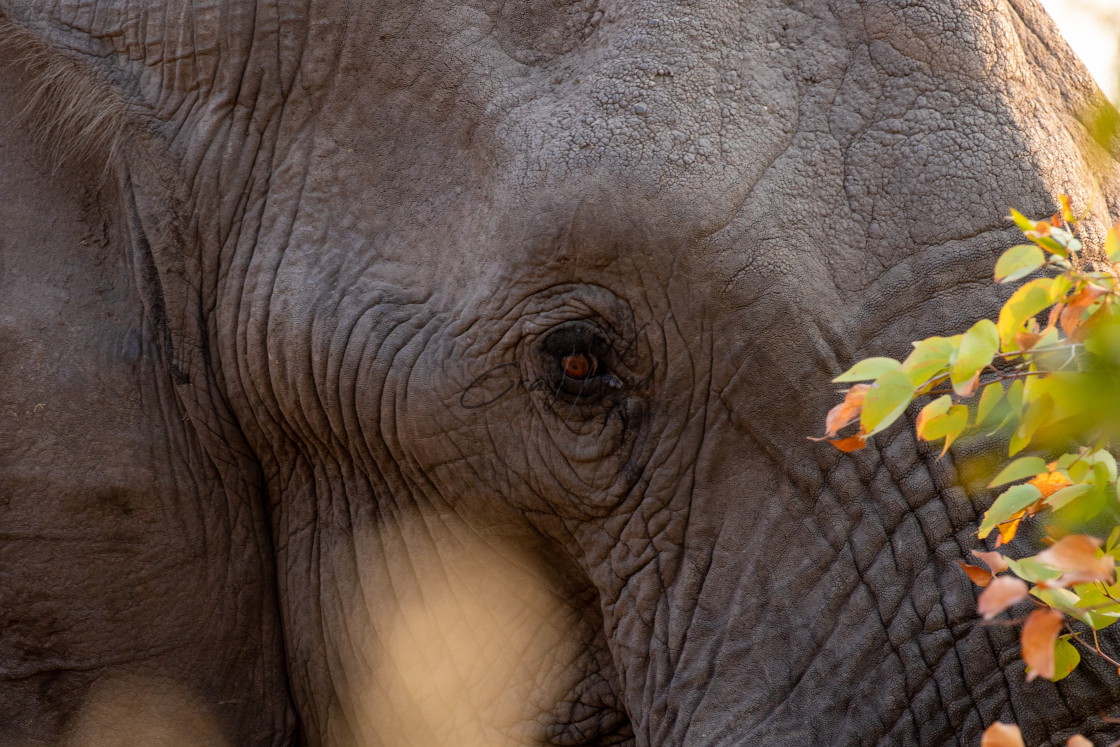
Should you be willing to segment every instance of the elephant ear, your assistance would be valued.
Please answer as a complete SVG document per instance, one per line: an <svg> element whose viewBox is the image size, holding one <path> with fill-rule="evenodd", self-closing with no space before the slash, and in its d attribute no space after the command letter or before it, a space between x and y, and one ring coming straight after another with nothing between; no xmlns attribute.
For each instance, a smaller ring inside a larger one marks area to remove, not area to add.
<svg viewBox="0 0 1120 747"><path fill-rule="evenodd" d="M236 453L212 455L217 464L238 466L223 476L237 484L254 473L250 451L223 396L209 355L202 303L202 265L195 242L190 241L183 227L189 223L186 198L182 193L184 181L166 156L168 150L152 120L152 109L139 99L142 81L133 77L130 63L112 64L114 50L104 40L115 36L108 27L96 29L36 14L35 6L9 7L0 0L0 39L4 39L15 69L22 74L21 98L25 102L14 124L31 132L41 156L53 165L56 175L70 163L97 174L100 194L109 196L107 208L126 241L127 256L120 258L131 266L150 330L176 388L185 417L193 424L208 451ZM135 76L150 74L144 69Z"/></svg>
<svg viewBox="0 0 1120 747"><path fill-rule="evenodd" d="M161 140L132 111L129 76L109 64L105 48L69 27L16 21L0 0L0 236L0 569L0 743L91 744L123 723L139 744L163 726L225 737L207 743L252 744L295 737L296 725L287 690L269 534L256 463L222 397L207 351L199 256L183 230L185 212L173 169L159 159Z"/></svg>

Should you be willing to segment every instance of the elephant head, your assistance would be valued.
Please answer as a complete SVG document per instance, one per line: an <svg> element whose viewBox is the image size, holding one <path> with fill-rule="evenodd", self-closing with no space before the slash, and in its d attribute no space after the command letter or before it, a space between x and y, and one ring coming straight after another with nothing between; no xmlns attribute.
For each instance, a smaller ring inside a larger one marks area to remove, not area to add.
<svg viewBox="0 0 1120 747"><path fill-rule="evenodd" d="M1120 695L1113 674L1089 664L1061 683L1024 683L1013 629L979 624L973 590L955 562L969 552L984 498L970 489L986 476L958 451L938 461L904 429L851 456L809 442L833 398L829 380L864 355L902 355L910 338L963 328L999 307L988 278L996 254L1015 241L1006 208L1050 214L1058 191L1093 209L1090 239L1120 216L1120 171L1115 144L1095 142L1080 122L1104 101L1034 0L757 0L498 0L36 2L2 0L0 118L7 205L0 214L0 475L0 566L0 734L6 740L93 740L104 704L125 704L127 726L184 713L182 729L243 744L774 744L972 744L990 721L1016 719L1031 740L1116 731L1098 712Z"/></svg>

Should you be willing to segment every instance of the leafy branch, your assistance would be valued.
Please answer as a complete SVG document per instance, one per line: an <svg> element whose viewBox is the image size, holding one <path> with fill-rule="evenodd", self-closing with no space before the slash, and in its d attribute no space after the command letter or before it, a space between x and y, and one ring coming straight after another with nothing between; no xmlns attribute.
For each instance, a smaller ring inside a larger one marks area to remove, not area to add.
<svg viewBox="0 0 1120 747"><path fill-rule="evenodd" d="M833 381L850 385L842 401L827 414L823 439L846 453L864 448L869 439L894 424L915 400L925 400L914 425L919 440L942 443L941 456L960 437L1001 433L1007 437L1009 461L990 483L990 488L1004 488L984 515L977 533L981 541L995 532L995 551L973 551L984 566L960 564L971 580L985 589L978 598L978 613L989 623L1019 601L1031 598L1037 606L1024 620L1020 637L1028 681L1040 676L1057 682L1080 664L1079 648L1120 668L1117 658L1102 651L1096 633L1120 620L1120 585L1116 581L1116 565L1120 557L1120 525L1105 539L1078 532L1108 509L1118 516L1117 462L1110 449L1120 431L1120 316L1120 224L1108 231L1103 246L1086 248L1081 237L1085 214L1075 215L1067 195L1060 195L1061 210L1049 219L1033 220L1012 209L1010 217L1029 241L1007 249L995 264L995 281L1002 284L1020 283L994 320L982 319L961 334L920 339L903 361L878 356L860 361ZM1014 538L1022 521L1043 515L1051 522L1044 527L1046 550L1015 561L997 550ZM995 739L1005 725L995 724L985 733ZM1020 454L1029 448L1057 458Z"/></svg>

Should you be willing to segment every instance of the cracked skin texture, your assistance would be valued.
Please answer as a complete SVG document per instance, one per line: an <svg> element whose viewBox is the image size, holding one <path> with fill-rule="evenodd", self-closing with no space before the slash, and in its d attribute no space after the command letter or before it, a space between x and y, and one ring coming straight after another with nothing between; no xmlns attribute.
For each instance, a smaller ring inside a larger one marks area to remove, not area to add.
<svg viewBox="0 0 1120 747"><path fill-rule="evenodd" d="M904 355L907 339L965 327L1000 304L987 278L996 255L1016 238L1002 218L1008 206L1048 215L1060 190L1094 209L1091 238L1120 217L1117 146L1094 142L1079 122L1104 100L1035 2L674 0L148 3L0 0L7 57L0 84L1 150L6 202L0 220L0 440L0 744L99 743L116 733L174 735L184 744L563 744L567 745L972 744L994 719L1018 721L1031 744L1061 744L1075 731L1100 741L1119 736L1099 715L1120 697L1114 674L1091 660L1062 683L1024 683L1013 629L978 625L974 590L958 569L985 504L983 455L959 451L938 462L903 427L854 456L808 444L831 400L828 379L865 355ZM594 355L596 376L564 381L563 359ZM71 97L31 96L45 80L64 82ZM108 134L89 123L106 106L118 113Z"/></svg>

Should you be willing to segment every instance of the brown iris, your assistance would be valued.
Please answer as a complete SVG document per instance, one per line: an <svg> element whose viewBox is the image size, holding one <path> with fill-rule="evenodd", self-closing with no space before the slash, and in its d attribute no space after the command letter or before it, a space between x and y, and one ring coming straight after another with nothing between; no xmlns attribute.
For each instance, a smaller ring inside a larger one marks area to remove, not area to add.
<svg viewBox="0 0 1120 747"><path fill-rule="evenodd" d="M595 374L598 366L598 362L595 356L589 353L576 353L566 356L561 360L564 373L568 378L579 380L584 380L589 378Z"/></svg>

